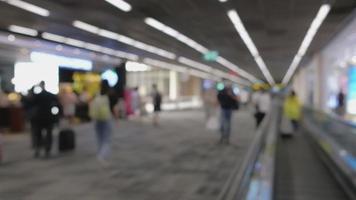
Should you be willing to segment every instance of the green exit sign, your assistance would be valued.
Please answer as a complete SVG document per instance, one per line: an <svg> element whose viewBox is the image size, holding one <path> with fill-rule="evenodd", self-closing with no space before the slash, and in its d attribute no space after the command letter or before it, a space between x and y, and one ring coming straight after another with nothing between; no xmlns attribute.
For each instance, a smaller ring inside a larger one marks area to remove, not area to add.
<svg viewBox="0 0 356 200"><path fill-rule="evenodd" d="M203 59L206 61L216 61L219 55L220 54L216 51L210 51L208 52L203 55Z"/></svg>

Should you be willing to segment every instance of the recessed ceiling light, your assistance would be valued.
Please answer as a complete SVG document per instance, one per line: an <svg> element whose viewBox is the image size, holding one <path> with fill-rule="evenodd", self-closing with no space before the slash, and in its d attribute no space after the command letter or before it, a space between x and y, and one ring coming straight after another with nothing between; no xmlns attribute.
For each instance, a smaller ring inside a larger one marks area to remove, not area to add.
<svg viewBox="0 0 356 200"><path fill-rule="evenodd" d="M327 16L330 11L332 5L328 4L323 4L320 8L310 27L307 32L306 36L305 36L301 45L299 49L287 71L282 81L283 84L288 84L294 73L298 67L302 59L314 38L318 30Z"/></svg>
<svg viewBox="0 0 356 200"><path fill-rule="evenodd" d="M31 36L36 36L38 35L38 31L33 29L20 26L15 25L11 25L7 28L12 32L18 33Z"/></svg>
<svg viewBox="0 0 356 200"><path fill-rule="evenodd" d="M132 7L130 4L123 0L104 0L107 2L111 4L116 7L125 12L127 12L131 11Z"/></svg>
<svg viewBox="0 0 356 200"><path fill-rule="evenodd" d="M29 3L21 0L1 0L9 4L14 6L28 11L41 16L48 17L50 14L49 10L43 8Z"/></svg>

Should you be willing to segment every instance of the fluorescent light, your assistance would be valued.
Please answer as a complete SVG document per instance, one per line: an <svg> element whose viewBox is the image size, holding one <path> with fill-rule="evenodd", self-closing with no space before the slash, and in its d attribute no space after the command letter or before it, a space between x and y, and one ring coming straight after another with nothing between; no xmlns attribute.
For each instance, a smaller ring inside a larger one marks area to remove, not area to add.
<svg viewBox="0 0 356 200"><path fill-rule="evenodd" d="M62 36L50 33L45 32L43 33L42 34L42 38L46 39L47 40L56 41L54 42L64 43L66 40L66 38Z"/></svg>
<svg viewBox="0 0 356 200"><path fill-rule="evenodd" d="M146 64L162 68L179 72L184 73L188 72L187 71L187 68L177 65L165 62L162 61L149 58L142 59L144 60L142 61Z"/></svg>
<svg viewBox="0 0 356 200"><path fill-rule="evenodd" d="M189 59L184 57L179 57L178 59L178 63L179 62L183 64L188 65L192 67L196 68L203 71L210 72L211 72L213 68L211 67L200 63Z"/></svg>
<svg viewBox="0 0 356 200"><path fill-rule="evenodd" d="M221 3L226 2L229 0L219 0L219 2L223 2Z"/></svg>
<svg viewBox="0 0 356 200"><path fill-rule="evenodd" d="M298 67L303 57L307 51L309 47L320 27L330 11L332 5L328 4L323 4L320 8L318 12L306 34L300 47L291 64L282 81L283 84L287 84L290 80Z"/></svg>
<svg viewBox="0 0 356 200"><path fill-rule="evenodd" d="M21 0L2 0L5 2L16 7L26 10L33 13L41 16L48 17L50 14L50 12L46 9L40 7L29 3Z"/></svg>
<svg viewBox="0 0 356 200"><path fill-rule="evenodd" d="M275 83L272 76L269 71L263 60L259 54L259 53L255 45L244 26L238 14L235 10L231 10L227 13L232 23L247 47L254 58L257 64L261 70L267 80L270 84L274 84Z"/></svg>
<svg viewBox="0 0 356 200"><path fill-rule="evenodd" d="M33 29L28 28L15 25L11 25L7 28L12 32L18 33L31 36L36 36L38 35L38 31Z"/></svg>
<svg viewBox="0 0 356 200"><path fill-rule="evenodd" d="M205 53L209 51L208 49L201 45L196 42L195 41L180 33L176 30L168 26L167 26L155 19L149 17L145 19L145 23L150 26L165 33L165 34L170 35L170 36L175 38L185 44L198 51L198 52Z"/></svg>
<svg viewBox="0 0 356 200"><path fill-rule="evenodd" d="M84 22L78 20L73 22L73 26L82 30L104 37L115 40L145 51L161 56L167 58L172 59L172 60L176 58L176 55L173 53L159 48L142 42L136 40L126 36L107 30L103 29L97 27Z"/></svg>
<svg viewBox="0 0 356 200"><path fill-rule="evenodd" d="M81 21L76 20L75 22L74 20L73 24L72 22L73 26L86 31L89 32L96 34L99 32L99 28L95 26L85 23Z"/></svg>
<svg viewBox="0 0 356 200"><path fill-rule="evenodd" d="M209 52L208 48L207 48L193 40L176 30L162 23L155 19L149 17L145 19L145 23L150 26L174 38L190 47L203 54ZM222 57L219 57L217 60L218 63L231 70L237 72L242 76L253 82L258 82L259 80L247 72L243 70L234 64ZM184 63L186 64L191 66L190 64ZM193 64L197 67L198 65Z"/></svg>
<svg viewBox="0 0 356 200"><path fill-rule="evenodd" d="M82 48L89 50L106 54L109 54L117 57L124 58L131 60L138 60L139 58L137 55L120 51L118 50L112 49L98 45L70 38L50 33L45 32L41 34L44 39L45 39L65 44Z"/></svg>
<svg viewBox="0 0 356 200"><path fill-rule="evenodd" d="M123 11L127 12L131 11L132 8L130 4L122 0L104 0L107 2L118 8Z"/></svg>
<svg viewBox="0 0 356 200"><path fill-rule="evenodd" d="M63 43L73 46L83 48L85 46L85 42L78 40L70 38L67 38L65 42Z"/></svg>
<svg viewBox="0 0 356 200"><path fill-rule="evenodd" d="M217 59L217 62L224 66L232 71L236 72L243 77L247 78L249 81L254 82L259 82L259 80L247 72L243 70L234 64L224 58L219 56Z"/></svg>

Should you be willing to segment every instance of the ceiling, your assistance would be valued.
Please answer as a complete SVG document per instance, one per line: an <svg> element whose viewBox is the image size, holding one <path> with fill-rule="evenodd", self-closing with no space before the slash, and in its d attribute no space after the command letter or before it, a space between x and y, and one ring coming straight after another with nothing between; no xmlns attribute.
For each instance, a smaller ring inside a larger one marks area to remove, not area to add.
<svg viewBox="0 0 356 200"><path fill-rule="evenodd" d="M177 54L223 70L229 71L217 62L204 62L200 53L173 38L162 33L144 23L145 17L152 17L191 38L209 49L218 51L220 55L261 80L265 80L261 72L247 48L234 28L226 13L227 10L236 9L240 16L246 28L275 80L280 82L293 59L313 19L324 1L320 0L230 0L225 3L221 3L217 0L125 0L133 6L132 12L125 13L102 0L26 0L26 1L50 10L52 15L45 17L39 16L4 3L0 1L0 28L4 29L11 24L34 28L38 30L66 36L136 54L143 58L149 57L173 63L177 61L167 59L130 46L77 29L71 25L74 20L80 20L104 29L113 31ZM306 58L319 50L323 45L328 42L341 27L342 23L352 12L356 6L356 0L335 0L331 12L321 28L308 51Z"/></svg>

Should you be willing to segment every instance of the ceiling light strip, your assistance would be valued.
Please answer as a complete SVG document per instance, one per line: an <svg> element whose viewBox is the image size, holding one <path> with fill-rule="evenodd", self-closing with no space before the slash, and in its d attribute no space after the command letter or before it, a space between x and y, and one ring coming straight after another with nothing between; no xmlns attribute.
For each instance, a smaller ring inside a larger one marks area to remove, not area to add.
<svg viewBox="0 0 356 200"><path fill-rule="evenodd" d="M184 43L190 47L198 51L198 52L205 53L209 51L208 49L203 46L199 44L195 41L186 36L172 28L168 26L167 26L155 19L149 17L145 19L145 23L150 26L166 34L171 36Z"/></svg>
<svg viewBox="0 0 356 200"><path fill-rule="evenodd" d="M33 13L44 17L48 17L50 15L50 11L41 7L37 6L21 0L0 0L14 6L22 9Z"/></svg>
<svg viewBox="0 0 356 200"><path fill-rule="evenodd" d="M246 29L243 24L236 10L230 10L229 12L228 10L228 15L235 28L239 34L245 44L254 58L257 64L265 77L270 84L275 84L275 82L267 67L259 53L256 46L255 45Z"/></svg>
<svg viewBox="0 0 356 200"><path fill-rule="evenodd" d="M8 30L12 32L21 34L35 37L36 36L38 35L38 31L34 29L29 28L15 25L10 25L8 28Z"/></svg>
<svg viewBox="0 0 356 200"><path fill-rule="evenodd" d="M132 10L132 6L130 4L123 0L104 0L107 2L116 7L125 12L128 12Z"/></svg>
<svg viewBox="0 0 356 200"><path fill-rule="evenodd" d="M200 63L184 57L179 57L177 61L181 63L195 68L209 73L212 72L213 68L211 67Z"/></svg>
<svg viewBox="0 0 356 200"><path fill-rule="evenodd" d="M174 29L162 23L155 19L149 17L145 19L145 23L150 26L174 38L190 47L203 54L208 52L209 51L207 48L188 37ZM246 78L252 82L258 82L259 80L247 72L243 70L234 64L222 57L219 57L217 60L218 63L231 70L239 73L242 77Z"/></svg>
<svg viewBox="0 0 356 200"><path fill-rule="evenodd" d="M50 33L45 32L43 33L42 34L42 38L56 42L57 42L77 47L86 49L92 51L122 58L124 58L135 61L139 59L137 55L113 49L98 45L70 38Z"/></svg>
<svg viewBox="0 0 356 200"><path fill-rule="evenodd" d="M331 5L329 4L323 4L320 8L310 27L307 32L306 36L305 36L301 45L290 66L287 72L282 81L283 84L288 84L299 65L302 60L303 57L307 51L317 32L329 13L331 9Z"/></svg>
<svg viewBox="0 0 356 200"><path fill-rule="evenodd" d="M173 53L159 48L142 42L136 40L126 36L107 30L99 28L90 24L80 21L77 20L73 22L73 26L77 28L97 35L111 39L115 40L145 51L164 57L172 60L176 58L176 55Z"/></svg>

